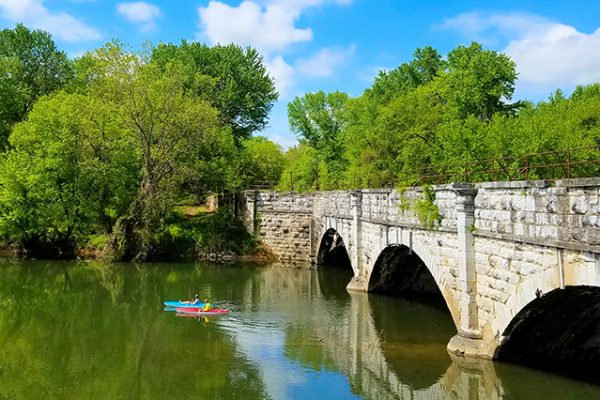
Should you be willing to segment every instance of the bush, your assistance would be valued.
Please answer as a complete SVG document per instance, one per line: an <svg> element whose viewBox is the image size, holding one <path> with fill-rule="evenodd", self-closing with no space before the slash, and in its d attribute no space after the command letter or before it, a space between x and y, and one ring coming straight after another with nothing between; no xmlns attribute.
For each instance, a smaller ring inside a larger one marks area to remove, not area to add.
<svg viewBox="0 0 600 400"><path fill-rule="evenodd" d="M214 214L200 214L191 218L187 218L176 212L172 212L166 219L164 225L156 235L155 240L155 253L154 258L161 259L187 259L196 258L199 254L222 253L245 254L257 251L259 247L258 242L233 215L228 209L221 209Z"/></svg>

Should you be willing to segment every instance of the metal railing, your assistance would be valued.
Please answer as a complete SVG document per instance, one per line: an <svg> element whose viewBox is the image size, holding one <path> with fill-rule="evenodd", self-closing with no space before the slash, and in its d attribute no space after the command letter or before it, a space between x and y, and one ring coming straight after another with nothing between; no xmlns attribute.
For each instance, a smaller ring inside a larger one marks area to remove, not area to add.
<svg viewBox="0 0 600 400"><path fill-rule="evenodd" d="M387 188L402 186L422 186L428 184L440 184L454 182L471 182L533 180L539 179L550 180L600 176L600 145L562 149L507 157L493 158L469 162L449 164L433 164L425 168L401 170L397 177L389 176L383 180L367 176L358 179L354 177L351 184L333 188L320 188L327 189ZM294 173L290 172L288 176L282 177L281 182L271 181L254 182L248 189L257 190L273 190L281 183L290 191L302 191L319 190L319 184L303 188L301 180L295 181Z"/></svg>
<svg viewBox="0 0 600 400"><path fill-rule="evenodd" d="M457 182L508 181L541 179L552 180L580 177L600 176L600 146L587 146L526 154L518 156L488 159L451 165L433 165L426 168L403 171L402 175L406 176L407 180L416 180L416 185Z"/></svg>

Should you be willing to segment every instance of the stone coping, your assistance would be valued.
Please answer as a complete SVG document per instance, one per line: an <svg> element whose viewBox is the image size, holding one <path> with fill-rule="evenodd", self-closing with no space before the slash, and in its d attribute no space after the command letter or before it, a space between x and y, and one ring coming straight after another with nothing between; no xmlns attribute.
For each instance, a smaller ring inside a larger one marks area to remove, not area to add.
<svg viewBox="0 0 600 400"><path fill-rule="evenodd" d="M440 191L447 190L451 191L459 189L476 189L480 188L485 189L522 188L570 187L600 187L600 177L589 177L587 178L577 178L553 180L533 180L511 181L498 181L474 183L465 183L457 182L430 186L436 191ZM342 194L347 194L357 192L379 194L388 194L398 189L395 188L370 188L368 189L357 189L335 190L323 191L301 192L267 190L263 191L257 190L245 191L245 193L251 192L274 193L285 193L291 195L313 195L321 193ZM406 190L415 190L419 192L423 190L423 187L406 187Z"/></svg>
<svg viewBox="0 0 600 400"><path fill-rule="evenodd" d="M496 182L484 182L476 184L475 186L483 189L526 188L536 188L559 187L565 188L572 187L596 187L600 186L600 177L594 177L590 178L577 178L571 179L549 180L510 181Z"/></svg>
<svg viewBox="0 0 600 400"><path fill-rule="evenodd" d="M405 228L410 229L436 233L434 232L452 233L456 234L458 232L456 228L446 226L442 226L430 229L425 228L421 225L408 223L389 221L384 221L373 219L360 219L361 222L391 227Z"/></svg>
<svg viewBox="0 0 600 400"><path fill-rule="evenodd" d="M533 238L519 235L495 233L486 231L475 230L472 234L476 237L481 237L505 241L528 244L546 247L578 251L600 254L600 246L589 245L581 243L572 242L548 239Z"/></svg>
<svg viewBox="0 0 600 400"><path fill-rule="evenodd" d="M427 229L422 226L418 224L414 224L401 222L379 220L375 219L359 218L360 222L365 223L369 223L383 226L403 228L423 231L432 232L457 233L457 229L452 227L443 226L433 229ZM354 216L347 216L331 215L323 214L322 217L325 218L330 218L348 220L353 220Z"/></svg>

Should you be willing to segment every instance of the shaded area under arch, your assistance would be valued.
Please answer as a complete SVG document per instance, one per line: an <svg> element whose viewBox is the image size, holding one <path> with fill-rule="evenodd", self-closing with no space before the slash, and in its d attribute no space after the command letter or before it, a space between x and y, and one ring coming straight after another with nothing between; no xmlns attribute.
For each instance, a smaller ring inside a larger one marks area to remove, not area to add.
<svg viewBox="0 0 600 400"><path fill-rule="evenodd" d="M497 359L554 371L568 375L576 375L586 380L592 379L597 381L600 376L600 309L600 288L589 286L572 286L549 292L526 305L513 319L502 335L506 337L494 356Z"/></svg>
<svg viewBox="0 0 600 400"><path fill-rule="evenodd" d="M384 294L415 300L443 308L447 308L444 298L433 276L421 258L413 251L405 245L390 245L382 251L375 264L368 285L368 292Z"/></svg>
<svg viewBox="0 0 600 400"><path fill-rule="evenodd" d="M353 275L353 271L350 259L344 242L340 234L334 229L330 227L325 233L321 241L317 255L317 264L327 266L334 267L351 272Z"/></svg>

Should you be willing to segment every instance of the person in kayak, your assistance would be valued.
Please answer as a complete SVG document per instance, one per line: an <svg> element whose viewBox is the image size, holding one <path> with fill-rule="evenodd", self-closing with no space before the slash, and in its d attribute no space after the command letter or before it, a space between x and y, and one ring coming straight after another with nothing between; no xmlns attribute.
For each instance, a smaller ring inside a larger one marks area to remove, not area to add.
<svg viewBox="0 0 600 400"><path fill-rule="evenodd" d="M180 300L181 303L186 304L197 304L201 303L199 296L199 294L195 294L193 299L188 301L182 301Z"/></svg>
<svg viewBox="0 0 600 400"><path fill-rule="evenodd" d="M212 310L213 306L209 303L207 298L204 299L205 306L201 309L205 312Z"/></svg>

